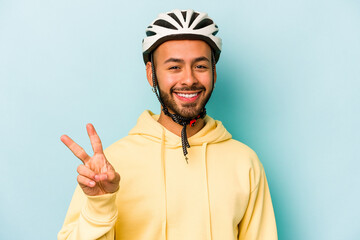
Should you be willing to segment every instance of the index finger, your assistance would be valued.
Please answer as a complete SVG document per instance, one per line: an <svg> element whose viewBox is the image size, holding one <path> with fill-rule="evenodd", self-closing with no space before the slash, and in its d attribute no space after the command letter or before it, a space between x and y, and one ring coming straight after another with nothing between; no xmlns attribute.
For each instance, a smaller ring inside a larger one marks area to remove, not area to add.
<svg viewBox="0 0 360 240"><path fill-rule="evenodd" d="M74 155L80 159L83 163L86 163L89 159L90 158L83 148L81 147L71 139L71 138L66 135L62 135L60 138L61 141L72 151Z"/></svg>
<svg viewBox="0 0 360 240"><path fill-rule="evenodd" d="M90 122L86 127L94 153L94 154L99 153L103 153L103 150L101 141L94 127Z"/></svg>

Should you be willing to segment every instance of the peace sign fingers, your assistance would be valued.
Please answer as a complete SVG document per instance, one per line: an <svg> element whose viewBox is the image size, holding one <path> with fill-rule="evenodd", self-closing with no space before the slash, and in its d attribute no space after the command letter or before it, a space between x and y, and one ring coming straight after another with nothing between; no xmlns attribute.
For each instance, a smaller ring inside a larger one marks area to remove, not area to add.
<svg viewBox="0 0 360 240"><path fill-rule="evenodd" d="M89 155L85 152L85 150L76 143L69 137L66 135L62 135L60 139L73 153L73 154L81 160L84 164L90 159Z"/></svg>
<svg viewBox="0 0 360 240"><path fill-rule="evenodd" d="M77 157L83 162L78 168L78 182L80 186L85 194L91 196L102 195L108 193L112 193L116 192L119 188L120 176L115 170L112 166L107 160L105 154L103 153L103 149L101 141L93 125L89 123L86 126L87 132L94 152L94 156L89 156L84 150L84 149L74 142L71 138L66 135L61 136L61 140L73 153Z"/></svg>
<svg viewBox="0 0 360 240"><path fill-rule="evenodd" d="M94 127L90 122L86 127L87 128L87 132L90 139L91 144L94 152L94 154L103 153L103 149L101 141Z"/></svg>

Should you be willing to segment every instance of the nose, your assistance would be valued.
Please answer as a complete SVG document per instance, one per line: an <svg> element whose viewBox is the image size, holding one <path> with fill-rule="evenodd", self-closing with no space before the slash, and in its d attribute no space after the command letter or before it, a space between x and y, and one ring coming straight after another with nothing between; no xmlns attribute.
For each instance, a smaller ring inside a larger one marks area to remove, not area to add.
<svg viewBox="0 0 360 240"><path fill-rule="evenodd" d="M184 73L181 80L181 85L185 85L190 86L196 85L198 83L198 79L197 79L194 71L191 67L187 67L184 69Z"/></svg>

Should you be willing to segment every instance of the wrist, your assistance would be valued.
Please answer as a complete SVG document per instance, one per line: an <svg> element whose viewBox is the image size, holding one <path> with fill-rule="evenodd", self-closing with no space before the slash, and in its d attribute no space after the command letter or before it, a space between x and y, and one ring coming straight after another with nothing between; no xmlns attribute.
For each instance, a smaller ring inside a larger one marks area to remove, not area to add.
<svg viewBox="0 0 360 240"><path fill-rule="evenodd" d="M111 221L115 218L117 217L117 213L116 198L117 192L113 192L115 193L110 193L101 195L93 196L87 196L87 198L86 202L82 211L82 215L90 220L95 221L103 222L104 221Z"/></svg>

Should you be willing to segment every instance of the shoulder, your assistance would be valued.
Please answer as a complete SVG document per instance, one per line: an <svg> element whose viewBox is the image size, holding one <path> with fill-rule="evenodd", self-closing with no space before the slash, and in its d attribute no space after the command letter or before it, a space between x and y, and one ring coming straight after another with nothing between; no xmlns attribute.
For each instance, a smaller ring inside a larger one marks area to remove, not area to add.
<svg viewBox="0 0 360 240"><path fill-rule="evenodd" d="M264 170L263 166L254 150L245 144L239 141L232 139L231 139L218 143L209 145L208 154L209 154L209 158L213 158L213 161L220 165L226 165L230 168L239 173L243 176L248 176L255 185L258 183Z"/></svg>
<svg viewBox="0 0 360 240"><path fill-rule="evenodd" d="M123 172L119 172L130 163L131 163L134 156L133 155L138 152L135 146L138 145L136 142L137 141L136 136L132 136L130 135L124 137L117 141L112 144L104 150L104 153L107 159L115 169L122 176Z"/></svg>
<svg viewBox="0 0 360 240"><path fill-rule="evenodd" d="M128 135L115 142L108 147L104 150L105 154L107 157L117 155L121 155L127 152L131 147L132 151L135 144L136 146L138 143L138 137L133 135Z"/></svg>
<svg viewBox="0 0 360 240"><path fill-rule="evenodd" d="M255 163L260 163L257 155L255 151L251 148L245 144L237 140L233 139L230 139L225 141L218 143L210 145L211 146L217 151L220 151L227 154L227 155L231 155L233 157L242 159L244 158L250 160Z"/></svg>

